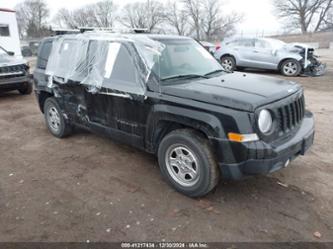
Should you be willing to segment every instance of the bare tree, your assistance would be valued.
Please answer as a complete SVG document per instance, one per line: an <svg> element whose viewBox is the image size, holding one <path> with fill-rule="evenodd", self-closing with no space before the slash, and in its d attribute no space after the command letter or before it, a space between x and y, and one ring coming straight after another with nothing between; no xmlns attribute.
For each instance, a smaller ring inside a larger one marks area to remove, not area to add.
<svg viewBox="0 0 333 249"><path fill-rule="evenodd" d="M54 21L61 27L75 28L81 26L104 27L109 27L107 28L113 27L114 22L116 18L115 13L117 6L110 0L104 0L93 4L86 5L78 9L71 11L67 9L63 8L58 11L55 17Z"/></svg>
<svg viewBox="0 0 333 249"><path fill-rule="evenodd" d="M75 28L77 25L75 20L74 19L73 12L72 12L65 8L60 8L62 9L59 9L54 18L54 22L60 27Z"/></svg>
<svg viewBox="0 0 333 249"><path fill-rule="evenodd" d="M323 27L320 29L323 31L333 31L333 14L331 11L324 20Z"/></svg>
<svg viewBox="0 0 333 249"><path fill-rule="evenodd" d="M72 11L65 9L60 9L56 15L55 20L56 23L61 27L75 28L85 26L95 26L94 10L90 7L92 6L85 6L78 9Z"/></svg>
<svg viewBox="0 0 333 249"><path fill-rule="evenodd" d="M274 0L274 5L276 9L278 16L285 19L289 20L289 24L292 28L297 29L299 28L304 34L310 31L319 31L327 16L332 10L333 0L288 0L282 1L278 0Z"/></svg>
<svg viewBox="0 0 333 249"><path fill-rule="evenodd" d="M144 2L136 2L127 4L123 9L123 12L120 21L123 25L129 28L144 28L150 31L154 30L160 24L164 22L164 15L165 17L163 5L160 2L152 0L147 0Z"/></svg>
<svg viewBox="0 0 333 249"><path fill-rule="evenodd" d="M115 13L117 9L117 5L114 4L113 1L109 0L105 0L98 2L90 7L93 9L96 26L101 27L113 27L113 25L115 18Z"/></svg>
<svg viewBox="0 0 333 249"><path fill-rule="evenodd" d="M171 2L168 2L166 5L170 7L166 13L165 18L168 24L172 26L176 31L178 35L186 35L189 33L188 16L184 9L180 8L179 4L175 1Z"/></svg>
<svg viewBox="0 0 333 249"><path fill-rule="evenodd" d="M201 25L203 5L203 0L183 0L184 8L185 13L187 14L192 22L192 28L194 31L196 35L196 39L200 40L201 36L200 32L201 30Z"/></svg>
<svg viewBox="0 0 333 249"><path fill-rule="evenodd" d="M189 17L185 19L190 19L192 27L192 30L195 34L196 39L217 40L224 36L228 36L234 31L237 24L242 21L244 15L235 13L227 14L222 12L223 2L222 0L183 0L185 11L188 16Z"/></svg>
<svg viewBox="0 0 333 249"><path fill-rule="evenodd" d="M205 0L203 3L204 9L202 22L201 26L206 40L216 40L224 36L228 36L235 31L235 26L243 20L243 15L236 13L232 13L228 15L222 13L222 7L223 2L219 0Z"/></svg>
<svg viewBox="0 0 333 249"><path fill-rule="evenodd" d="M38 37L43 36L44 33L47 32L47 19L49 16L49 10L45 0L26 0L18 5L17 4L15 8L17 15L17 19L21 35L25 35L33 37Z"/></svg>

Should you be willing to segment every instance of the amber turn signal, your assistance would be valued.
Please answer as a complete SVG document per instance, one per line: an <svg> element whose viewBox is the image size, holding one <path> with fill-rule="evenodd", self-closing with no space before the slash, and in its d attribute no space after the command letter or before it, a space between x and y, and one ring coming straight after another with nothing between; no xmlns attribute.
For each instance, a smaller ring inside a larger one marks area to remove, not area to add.
<svg viewBox="0 0 333 249"><path fill-rule="evenodd" d="M258 137L257 134L253 133L254 134L244 134L234 133L230 132L229 134L228 132L228 138L230 141L237 142L245 142L256 141L260 139Z"/></svg>

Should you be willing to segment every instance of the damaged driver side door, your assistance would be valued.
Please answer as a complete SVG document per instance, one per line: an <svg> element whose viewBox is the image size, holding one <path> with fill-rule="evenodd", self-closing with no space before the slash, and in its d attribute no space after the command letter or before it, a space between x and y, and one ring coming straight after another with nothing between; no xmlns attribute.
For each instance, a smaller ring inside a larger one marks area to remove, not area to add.
<svg viewBox="0 0 333 249"><path fill-rule="evenodd" d="M88 60L93 60L96 49L100 49L102 43L102 47L105 48L105 58L99 60L97 63L100 63L97 77L102 80L100 88L97 92L86 87L85 94L84 93L90 128L96 132L105 134L116 140L125 141L130 144L137 147L143 147L146 122L150 106L144 96L145 89L139 81L137 67L133 60L133 56L125 45L119 42L103 41L97 41L91 40L88 49Z"/></svg>

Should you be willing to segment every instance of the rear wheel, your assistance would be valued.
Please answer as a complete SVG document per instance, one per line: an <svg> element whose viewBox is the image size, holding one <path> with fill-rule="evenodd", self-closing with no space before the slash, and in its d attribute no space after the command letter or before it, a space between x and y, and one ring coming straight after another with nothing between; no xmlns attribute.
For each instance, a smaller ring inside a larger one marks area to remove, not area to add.
<svg viewBox="0 0 333 249"><path fill-rule="evenodd" d="M51 97L52 98L47 98L44 104L44 114L46 123L49 131L55 136L59 138L62 138L67 136L71 133L72 129L71 125L67 123L64 117L61 112L61 110L55 98Z"/></svg>
<svg viewBox="0 0 333 249"><path fill-rule="evenodd" d="M193 130L185 129L174 131L164 137L160 144L158 151L158 160L162 174L173 187L178 191L190 197L197 197L202 196L208 193L217 185L219 178L219 172L216 160L209 144L208 140Z"/></svg>
<svg viewBox="0 0 333 249"><path fill-rule="evenodd" d="M236 62L234 58L231 56L222 56L221 59L221 64L223 68L227 71L231 72L235 70L236 66Z"/></svg>
<svg viewBox="0 0 333 249"><path fill-rule="evenodd" d="M281 65L281 73L286 76L298 76L301 71L301 67L300 63L296 60L292 59L286 59Z"/></svg>
<svg viewBox="0 0 333 249"><path fill-rule="evenodd" d="M25 87L22 88L17 91L21 92L19 93L23 95L28 95L32 93L33 88L31 83L29 82L28 82Z"/></svg>

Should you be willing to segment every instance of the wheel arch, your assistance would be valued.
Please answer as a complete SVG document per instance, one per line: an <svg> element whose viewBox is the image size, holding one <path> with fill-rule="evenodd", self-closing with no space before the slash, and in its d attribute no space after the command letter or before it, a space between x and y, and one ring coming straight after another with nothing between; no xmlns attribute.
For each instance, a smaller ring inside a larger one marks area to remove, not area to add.
<svg viewBox="0 0 333 249"><path fill-rule="evenodd" d="M237 61L236 56L230 53L224 53L226 54L222 54L220 57L220 61L221 61L223 57L228 57L226 56L231 57L235 60L235 62L237 66Z"/></svg>
<svg viewBox="0 0 333 249"><path fill-rule="evenodd" d="M279 63L278 62L278 66L277 69L280 70L281 70L281 67L284 62L288 60L293 60L298 61L301 65L301 60L302 58L287 57L286 57L282 59L281 59Z"/></svg>
<svg viewBox="0 0 333 249"><path fill-rule="evenodd" d="M165 135L177 129L186 129L184 128L192 129L198 132L199 134L208 139L212 137L217 137L219 132L223 131L222 126L217 118L213 115L208 113L204 113L200 111L192 110L184 109L186 108L167 106L159 106L161 107L154 108L153 115L150 115L148 122L149 126L147 127L146 134L146 146L149 151L153 153L157 151L159 144Z"/></svg>
<svg viewBox="0 0 333 249"><path fill-rule="evenodd" d="M54 94L47 91L40 91L38 94L38 101L39 107L42 113L44 113L44 104L47 98L55 96L54 95Z"/></svg>

